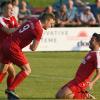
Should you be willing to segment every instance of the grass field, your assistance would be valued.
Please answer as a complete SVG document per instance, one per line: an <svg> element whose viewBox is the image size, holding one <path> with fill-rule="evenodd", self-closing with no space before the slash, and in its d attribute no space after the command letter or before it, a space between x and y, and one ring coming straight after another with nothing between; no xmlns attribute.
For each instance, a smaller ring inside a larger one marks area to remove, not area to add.
<svg viewBox="0 0 100 100"><path fill-rule="evenodd" d="M34 53L25 53L29 60L32 70L32 72L30 76L25 80L24 81L16 90L17 93L20 97L25 99L26 100L46 100L44 99L48 100L52 99L53 100L58 89L63 85L73 78L77 69L79 64L80 64L82 58L85 56L86 52L36 52ZM100 86L100 81L98 81L94 88L93 94L96 96L97 100L100 100L100 92L99 94ZM4 90L6 87L6 83L4 79L4 82L1 84L0 85L0 100L4 100L1 98L5 98ZM18 72L18 69L17 70Z"/></svg>

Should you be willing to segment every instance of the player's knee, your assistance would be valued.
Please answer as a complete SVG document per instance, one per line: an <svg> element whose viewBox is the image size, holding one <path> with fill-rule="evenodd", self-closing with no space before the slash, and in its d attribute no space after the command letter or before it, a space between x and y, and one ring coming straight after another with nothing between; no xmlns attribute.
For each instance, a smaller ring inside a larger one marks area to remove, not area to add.
<svg viewBox="0 0 100 100"><path fill-rule="evenodd" d="M56 99L73 99L73 94L67 94L63 91L64 92L58 92L56 95Z"/></svg>
<svg viewBox="0 0 100 100"><path fill-rule="evenodd" d="M56 97L56 99L62 99L63 97L63 91L61 89L57 92Z"/></svg>
<svg viewBox="0 0 100 100"><path fill-rule="evenodd" d="M65 87L65 88L59 90L56 95L56 99L73 99L74 94L70 91L69 92L69 88Z"/></svg>
<svg viewBox="0 0 100 100"><path fill-rule="evenodd" d="M11 76L15 77L16 73L14 67L13 66L9 66L8 71L8 75Z"/></svg>
<svg viewBox="0 0 100 100"><path fill-rule="evenodd" d="M28 76L31 72L31 68L29 66L24 69Z"/></svg>
<svg viewBox="0 0 100 100"><path fill-rule="evenodd" d="M31 72L31 68L28 68L27 71L28 76Z"/></svg>
<svg viewBox="0 0 100 100"><path fill-rule="evenodd" d="M60 99L61 97L59 92L57 92L56 97L56 99Z"/></svg>
<svg viewBox="0 0 100 100"><path fill-rule="evenodd" d="M14 77L15 77L16 73L15 75L15 72L8 72L8 75Z"/></svg>
<svg viewBox="0 0 100 100"><path fill-rule="evenodd" d="M24 70L28 76L31 72L31 68L28 68Z"/></svg>
<svg viewBox="0 0 100 100"><path fill-rule="evenodd" d="M31 69L29 65L30 64L28 64L24 66L23 69L26 73L28 76L31 72Z"/></svg>

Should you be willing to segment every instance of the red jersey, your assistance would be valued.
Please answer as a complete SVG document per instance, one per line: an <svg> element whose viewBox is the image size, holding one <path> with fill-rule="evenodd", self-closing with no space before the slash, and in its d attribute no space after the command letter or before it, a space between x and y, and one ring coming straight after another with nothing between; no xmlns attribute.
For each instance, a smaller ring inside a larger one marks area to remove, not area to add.
<svg viewBox="0 0 100 100"><path fill-rule="evenodd" d="M16 20L14 16L9 17L11 18L0 17L0 61L1 59L2 51L1 50L1 46L6 37L10 36L1 29L3 27L14 28L19 26L19 25Z"/></svg>
<svg viewBox="0 0 100 100"><path fill-rule="evenodd" d="M20 26L19 25L16 20L14 16L9 17L11 18L0 17L0 28L4 27L13 28ZM5 32L0 29L0 45L2 42L4 38L5 40L6 36L8 36Z"/></svg>
<svg viewBox="0 0 100 100"><path fill-rule="evenodd" d="M100 68L100 51L90 51L83 60L82 63L81 63L79 68L76 74L75 79L77 82L78 83L85 82L89 82L91 77L93 73L96 69L96 68Z"/></svg>
<svg viewBox="0 0 100 100"><path fill-rule="evenodd" d="M0 18L0 27L4 27L3 26L10 28L14 28L19 26L18 22L17 21L14 16L9 17L11 18L1 17Z"/></svg>
<svg viewBox="0 0 100 100"><path fill-rule="evenodd" d="M13 47L13 45L17 45L22 49L23 48L32 42L32 40L37 39L35 40L40 41L43 31L43 29L39 20L34 18L32 18L32 19L22 25L16 32L12 34L12 36L7 38L7 42L9 42Z"/></svg>

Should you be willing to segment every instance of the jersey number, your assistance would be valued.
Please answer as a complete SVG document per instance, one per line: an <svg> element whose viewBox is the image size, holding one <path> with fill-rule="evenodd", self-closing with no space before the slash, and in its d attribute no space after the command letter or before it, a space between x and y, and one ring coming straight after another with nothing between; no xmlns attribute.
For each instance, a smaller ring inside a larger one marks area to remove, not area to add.
<svg viewBox="0 0 100 100"><path fill-rule="evenodd" d="M19 33L23 33L25 31L30 28L30 25L28 24L26 24L23 28L19 30Z"/></svg>

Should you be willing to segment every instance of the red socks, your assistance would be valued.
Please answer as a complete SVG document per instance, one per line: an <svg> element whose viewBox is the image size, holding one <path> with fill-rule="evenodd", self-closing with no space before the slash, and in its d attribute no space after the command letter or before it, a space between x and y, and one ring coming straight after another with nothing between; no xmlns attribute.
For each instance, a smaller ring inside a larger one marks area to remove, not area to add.
<svg viewBox="0 0 100 100"><path fill-rule="evenodd" d="M15 89L27 76L28 75L24 72L26 71L22 71L18 73L15 78L13 82L8 89L11 90L15 90Z"/></svg>
<svg viewBox="0 0 100 100"><path fill-rule="evenodd" d="M13 82L15 77L13 76L8 75L7 80L7 85L8 89L9 87L12 83Z"/></svg>
<svg viewBox="0 0 100 100"><path fill-rule="evenodd" d="M0 82L1 84L3 80L6 74L7 73L4 73L0 72Z"/></svg>

